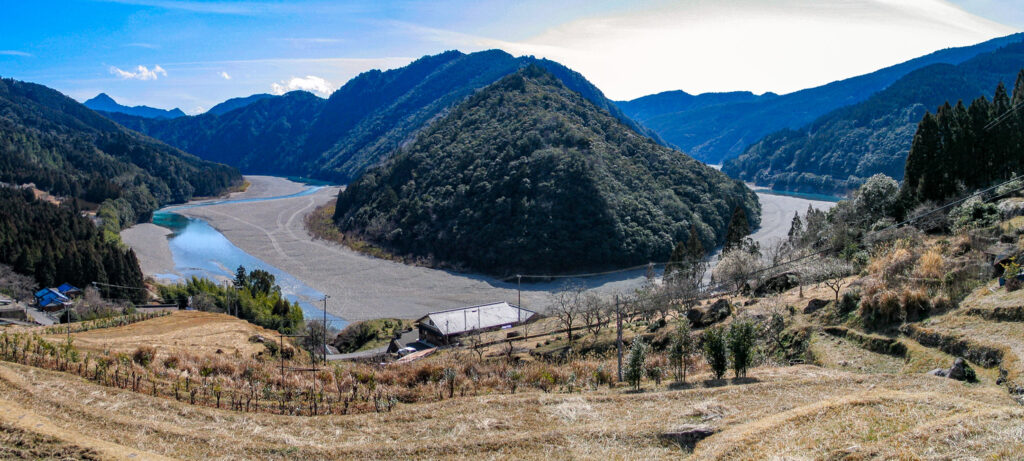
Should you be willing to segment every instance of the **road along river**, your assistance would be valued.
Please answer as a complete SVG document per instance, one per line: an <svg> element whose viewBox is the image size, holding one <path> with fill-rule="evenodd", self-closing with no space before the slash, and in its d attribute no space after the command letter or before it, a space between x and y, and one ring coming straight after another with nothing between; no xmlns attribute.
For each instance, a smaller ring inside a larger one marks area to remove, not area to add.
<svg viewBox="0 0 1024 461"><path fill-rule="evenodd" d="M502 300L515 303L520 295L515 280L500 280L486 276L412 266L366 256L340 245L312 238L304 228L304 217L315 208L336 199L338 186L312 187L277 177L254 176L246 178L253 184L246 192L234 194L227 199L191 203L161 211L178 217L165 218L185 225L174 231L175 223L155 218L156 224L140 224L124 231L121 237L136 251L145 274L167 281L194 274L224 280L231 276L239 263L249 268L271 268L286 293L313 309L323 294L329 295L328 312L349 321L386 317L414 318L431 311ZM809 205L822 209L832 207L832 202L758 192L762 207L762 227L752 236L764 245L787 234L793 213L806 211ZM644 281L643 269L578 280L590 288L602 292L633 289ZM550 292L560 287L564 280L522 284L522 305L527 309L543 310L550 298Z"/></svg>

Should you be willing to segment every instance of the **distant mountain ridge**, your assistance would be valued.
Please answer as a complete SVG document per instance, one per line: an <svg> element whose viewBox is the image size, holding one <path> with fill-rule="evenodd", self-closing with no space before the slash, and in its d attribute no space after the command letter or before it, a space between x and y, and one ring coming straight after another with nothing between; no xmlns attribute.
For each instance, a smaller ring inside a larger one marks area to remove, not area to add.
<svg viewBox="0 0 1024 461"><path fill-rule="evenodd" d="M770 135L752 146L741 156L725 163L722 170L731 176L778 189L806 192L839 193L856 188L871 175L881 172L898 180L903 178L907 155L919 123L926 111L950 101L962 100L966 103L990 93L1000 82L1011 85L1024 64L1024 40L978 56L957 65L936 64L914 71L863 102L832 111L799 130L784 130Z"/></svg>
<svg viewBox="0 0 1024 461"><path fill-rule="evenodd" d="M147 106L127 106L119 104L115 100L105 93L100 93L95 97L84 102L83 104L91 109L98 111L119 113L148 118L169 119L186 116L186 114L178 108L167 110L155 108Z"/></svg>
<svg viewBox="0 0 1024 461"><path fill-rule="evenodd" d="M658 137L632 120L581 75L555 62L531 57L515 57L498 49L467 54L451 51L421 58L404 67L386 71L372 70L353 78L325 100L302 96L264 98L246 106L221 114L211 113L169 120L157 120L111 114L116 121L206 159L231 164L249 173L300 175L339 182L351 181L367 168L385 158L404 143L410 142L418 131L479 89L531 64L538 65L558 77L563 83L638 132Z"/></svg>
<svg viewBox="0 0 1024 461"><path fill-rule="evenodd" d="M666 260L676 242L687 239L692 228L707 248L723 243L729 218L737 207L743 209L754 227L760 222L760 208L754 193L741 183L685 155L646 138L565 85L563 80L537 65L530 65L476 92L419 133L413 141L383 163L368 170L340 193L334 218L346 234L370 241L398 255L424 259L437 265L495 274L509 274L524 271L547 273L619 267Z"/></svg>
<svg viewBox="0 0 1024 461"><path fill-rule="evenodd" d="M958 64L980 54L993 51L1003 46L1024 40L1024 32L970 46L945 49L867 74L783 95L768 94L755 96L739 92L685 97L676 92L666 92L618 103L625 113L657 133L666 141L700 160L714 164L739 156L749 146L769 134L786 128L797 129L833 110L863 101L913 71L934 64ZM722 95L733 95L738 99L715 104L710 102Z"/></svg>
<svg viewBox="0 0 1024 461"><path fill-rule="evenodd" d="M264 94L255 94L245 97L232 98L218 104L209 109L206 113L217 115L222 115L228 112L251 105L256 102L264 99L276 97L275 95L268 94L262 93Z"/></svg>

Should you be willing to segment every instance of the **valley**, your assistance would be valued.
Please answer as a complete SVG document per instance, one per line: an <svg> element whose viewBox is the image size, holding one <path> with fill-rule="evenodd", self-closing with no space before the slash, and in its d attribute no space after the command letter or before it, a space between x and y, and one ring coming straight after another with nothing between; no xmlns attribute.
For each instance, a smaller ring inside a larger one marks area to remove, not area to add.
<svg viewBox="0 0 1024 461"><path fill-rule="evenodd" d="M203 220L235 246L253 257L293 277L316 292L329 295L328 312L347 321L356 321L384 317L414 318L431 311L498 300L515 302L518 294L515 279L507 280L404 264L364 255L338 244L312 238L304 227L304 217L315 209L336 199L338 186L322 187L309 194L299 195L309 187L284 178L266 176L245 176L252 185L244 192L231 194L225 204L175 208L181 215ZM188 274L187 264L182 273L175 273L176 263L168 248L167 228L144 222L122 232L123 240L135 250L146 276L167 280ZM809 206L827 211L834 203L761 192L757 194L762 210L762 225L751 237L765 245L785 237L794 213L804 213ZM603 293L626 292L638 287L645 279L645 269L638 269L610 275L590 277L581 280L590 288ZM522 288L523 307L542 309L550 302L550 293L561 287L563 280L538 283L523 283ZM316 296L307 296L302 300L319 306ZM291 196L270 200L253 200L279 196ZM235 268L227 267L222 280Z"/></svg>

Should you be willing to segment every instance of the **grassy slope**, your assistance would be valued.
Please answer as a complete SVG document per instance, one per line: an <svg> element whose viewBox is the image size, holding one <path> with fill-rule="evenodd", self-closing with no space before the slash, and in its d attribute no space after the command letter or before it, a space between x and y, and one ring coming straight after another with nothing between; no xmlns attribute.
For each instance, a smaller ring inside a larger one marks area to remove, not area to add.
<svg viewBox="0 0 1024 461"><path fill-rule="evenodd" d="M0 401L29 408L65 433L68 441L90 447L90 438L179 458L393 458L459 456L511 456L531 459L555 457L666 458L683 455L680 448L658 442L657 434L683 424L707 421L724 430L696 447L696 458L765 457L775 455L827 457L854 446L861 453L883 453L896 456L923 453L925 448L939 456L1009 454L1024 447L1013 435L1024 429L1021 410L1001 390L923 376L880 375L868 377L809 366L755 369L751 376L760 382L745 385L633 394L605 391L576 394L527 394L468 397L432 404L400 406L392 413L307 418L246 414L203 408L95 385L67 375L6 363L0 364ZM958 431L962 436L952 440L933 437L943 431ZM976 420L972 425L960 426L960 420Z"/></svg>

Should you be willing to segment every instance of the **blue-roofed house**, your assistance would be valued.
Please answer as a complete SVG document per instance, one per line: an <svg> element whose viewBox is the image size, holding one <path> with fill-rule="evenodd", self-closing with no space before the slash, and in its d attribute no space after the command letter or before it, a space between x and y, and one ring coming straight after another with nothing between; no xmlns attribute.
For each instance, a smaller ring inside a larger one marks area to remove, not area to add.
<svg viewBox="0 0 1024 461"><path fill-rule="evenodd" d="M37 306L44 311L55 311L64 309L65 305L70 303L70 298L61 293L57 288L45 288L35 293L35 298Z"/></svg>
<svg viewBox="0 0 1024 461"><path fill-rule="evenodd" d="M69 298L73 298L78 296L82 294L82 290L74 286L67 283L65 283L56 288L60 293Z"/></svg>

